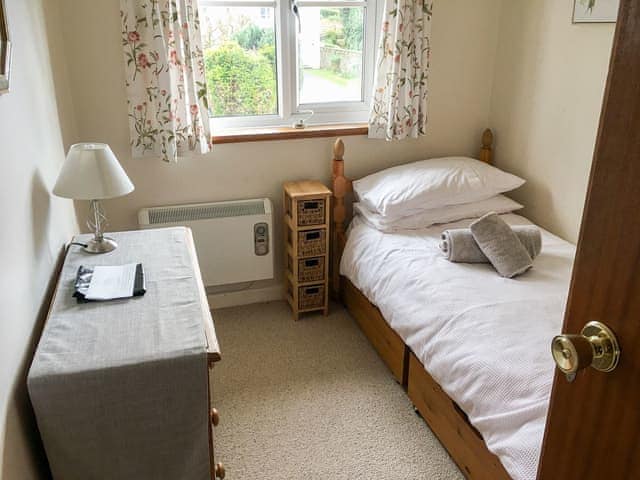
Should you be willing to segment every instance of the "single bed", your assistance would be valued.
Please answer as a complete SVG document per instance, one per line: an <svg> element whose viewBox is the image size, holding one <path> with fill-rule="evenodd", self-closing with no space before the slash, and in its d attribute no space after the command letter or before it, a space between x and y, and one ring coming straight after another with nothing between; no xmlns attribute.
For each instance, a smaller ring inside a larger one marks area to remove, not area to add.
<svg viewBox="0 0 640 480"><path fill-rule="evenodd" d="M353 218L347 236L340 224L345 211L344 196L350 185L343 175L343 165L334 161L335 229L334 288L338 288L345 303L398 381L405 386L412 401L467 477L475 479L534 479L536 474L554 371L553 360L548 353L551 337L560 332L575 250L572 245L543 230L543 249L532 270L514 280L501 278L488 264L456 264L446 261L437 246L444 229L467 227L472 219L420 229L383 233L372 227L360 215ZM501 216L511 225L530 224L526 218L513 214ZM490 160L491 136L485 132L482 159ZM342 145L336 146L336 158L342 156Z"/></svg>

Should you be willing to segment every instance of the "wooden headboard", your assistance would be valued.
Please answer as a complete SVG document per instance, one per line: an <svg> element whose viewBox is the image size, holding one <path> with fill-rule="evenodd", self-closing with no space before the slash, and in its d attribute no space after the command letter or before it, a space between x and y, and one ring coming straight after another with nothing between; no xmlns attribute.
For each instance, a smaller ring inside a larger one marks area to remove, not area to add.
<svg viewBox="0 0 640 480"><path fill-rule="evenodd" d="M347 217L347 197L352 202L352 197L348 196L353 192L352 180L344 176L344 153L345 149L343 140L338 138L333 146L334 156L332 160L332 187L333 195L332 202L331 259L331 288L334 298L340 298L340 281L339 266L346 240L345 232ZM493 134L490 129L486 129L482 134L479 160L489 164L492 164L492 154Z"/></svg>

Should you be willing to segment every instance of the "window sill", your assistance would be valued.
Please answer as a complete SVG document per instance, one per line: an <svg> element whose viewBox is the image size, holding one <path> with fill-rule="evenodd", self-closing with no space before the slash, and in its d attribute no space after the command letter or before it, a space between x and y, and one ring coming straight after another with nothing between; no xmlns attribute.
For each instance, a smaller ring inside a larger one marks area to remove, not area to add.
<svg viewBox="0 0 640 480"><path fill-rule="evenodd" d="M330 137L337 136L364 135L368 135L368 126L364 123L358 123L354 124L314 125L301 129L290 127L249 128L222 130L218 134L214 134L213 139L214 145L219 144L264 141Z"/></svg>

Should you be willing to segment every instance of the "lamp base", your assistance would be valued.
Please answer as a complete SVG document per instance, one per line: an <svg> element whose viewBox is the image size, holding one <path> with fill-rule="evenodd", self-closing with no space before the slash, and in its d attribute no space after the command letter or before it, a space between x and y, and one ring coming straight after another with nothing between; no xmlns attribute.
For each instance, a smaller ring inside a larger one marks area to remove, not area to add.
<svg viewBox="0 0 640 480"><path fill-rule="evenodd" d="M86 247L83 248L87 253L97 254L110 252L116 249L118 245L115 240L107 237L103 237L98 240L94 238L88 241Z"/></svg>

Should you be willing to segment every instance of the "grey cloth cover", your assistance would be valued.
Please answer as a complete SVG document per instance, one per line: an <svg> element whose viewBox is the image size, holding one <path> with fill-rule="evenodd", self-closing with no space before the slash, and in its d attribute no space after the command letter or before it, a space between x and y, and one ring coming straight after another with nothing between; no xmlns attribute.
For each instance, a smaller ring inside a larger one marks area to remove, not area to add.
<svg viewBox="0 0 640 480"><path fill-rule="evenodd" d="M467 263L490 263L488 258L484 254L476 242L470 229L464 228L462 229L450 229L443 232L440 247L447 259L452 262ZM541 250L541 234L540 229L532 225L527 225L523 226L515 226L511 227L518 238L527 250L532 259L535 259L539 254Z"/></svg>
<svg viewBox="0 0 640 480"><path fill-rule="evenodd" d="M471 224L470 229L477 244L484 254L490 261L499 274L504 277L511 278L524 272L532 266L532 259L524 246L508 224L494 212L490 212Z"/></svg>
<svg viewBox="0 0 640 480"><path fill-rule="evenodd" d="M54 478L63 480L128 479L209 480L208 397L206 342L203 325L205 320L196 277L192 243L184 227L112 234L120 246L112 253L98 255L85 254L80 247L71 246L64 263L57 292L28 376L28 389ZM72 297L78 265L116 265L141 262L145 270L147 291L145 296L115 301L80 304ZM89 236L76 236L74 241L86 241Z"/></svg>

